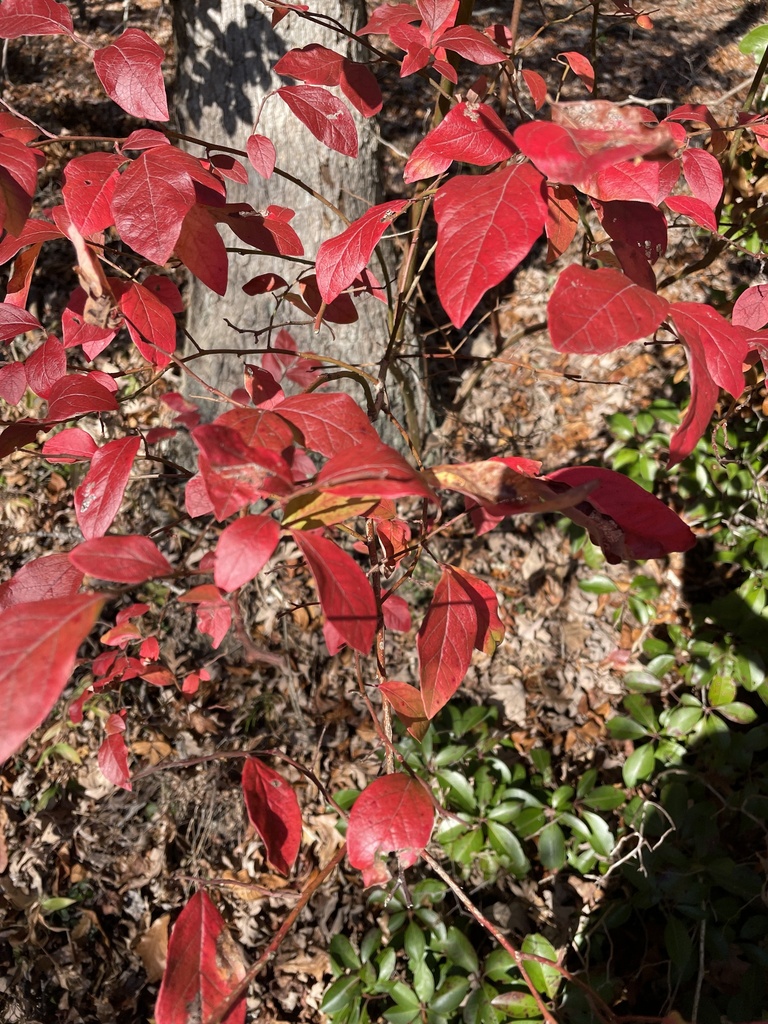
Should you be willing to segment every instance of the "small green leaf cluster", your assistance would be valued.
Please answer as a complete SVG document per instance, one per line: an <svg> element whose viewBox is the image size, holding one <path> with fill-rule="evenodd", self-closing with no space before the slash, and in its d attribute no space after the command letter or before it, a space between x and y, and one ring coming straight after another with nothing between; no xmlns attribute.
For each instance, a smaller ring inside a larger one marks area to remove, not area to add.
<svg viewBox="0 0 768 1024"><path fill-rule="evenodd" d="M375 889L369 899L369 908L378 914L378 924L367 931L357 947L344 935L336 935L329 946L334 980L326 993L320 1009L336 1024L361 1024L382 1019L394 1024L411 1024L416 1021L438 1024L461 1020L465 1024L499 1024L507 1020L541 1022L541 1013L537 1001L525 985L512 957L502 949L494 949L480 931L472 937L451 921L445 903L448 887L436 880L422 880L405 893L388 894ZM538 962L529 962L526 969L533 985L546 1002L555 998L562 980L558 971ZM522 951L555 961L557 952L542 935L527 936ZM481 942L482 950L476 949L475 937Z"/></svg>

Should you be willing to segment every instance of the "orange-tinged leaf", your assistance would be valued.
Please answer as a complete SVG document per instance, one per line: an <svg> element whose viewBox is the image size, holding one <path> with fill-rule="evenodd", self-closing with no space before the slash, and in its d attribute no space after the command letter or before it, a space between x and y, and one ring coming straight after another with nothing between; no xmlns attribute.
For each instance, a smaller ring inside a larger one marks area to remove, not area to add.
<svg viewBox="0 0 768 1024"><path fill-rule="evenodd" d="M377 505L378 498L349 498L331 493L313 491L290 499L285 505L282 521L283 527L299 530L313 530L326 526L331 526L368 513Z"/></svg>
<svg viewBox="0 0 768 1024"><path fill-rule="evenodd" d="M79 646L89 633L104 603L104 596L87 594L15 605L3 611L0 617L0 649L3 653L0 668L0 763L12 754L45 718L66 685L72 671Z"/></svg>
<svg viewBox="0 0 768 1024"><path fill-rule="evenodd" d="M406 683L392 680L381 683L379 688L405 726L408 732L418 740L422 739L429 727L429 722L424 709L423 699L419 690Z"/></svg>
<svg viewBox="0 0 768 1024"><path fill-rule="evenodd" d="M347 845L350 864L363 872L363 881L366 886L384 883L390 878L381 855L397 851L401 867L412 866L429 841L434 823L434 807L429 792L421 781L401 772L377 778L362 793L353 806L349 819L347 833Z"/></svg>
<svg viewBox="0 0 768 1024"><path fill-rule="evenodd" d="M498 597L489 585L472 574L457 567L450 567L450 571L457 577L466 590L474 606L477 616L477 630L474 645L477 650L492 656L505 634L505 628L498 614Z"/></svg>
<svg viewBox="0 0 768 1024"><path fill-rule="evenodd" d="M288 875L297 858L301 842L302 828L301 812L293 788L280 774L255 757L246 758L242 775L242 789L249 819L265 844L268 863L277 871L284 875Z"/></svg>
<svg viewBox="0 0 768 1024"><path fill-rule="evenodd" d="M193 896L180 915L173 929L168 948L167 963L155 1009L155 1024L191 1024L195 1021L207 1021L225 1001L245 976L245 968L242 956L218 910L203 890ZM244 1024L246 1012L245 996L242 997L225 1019L225 1024Z"/></svg>

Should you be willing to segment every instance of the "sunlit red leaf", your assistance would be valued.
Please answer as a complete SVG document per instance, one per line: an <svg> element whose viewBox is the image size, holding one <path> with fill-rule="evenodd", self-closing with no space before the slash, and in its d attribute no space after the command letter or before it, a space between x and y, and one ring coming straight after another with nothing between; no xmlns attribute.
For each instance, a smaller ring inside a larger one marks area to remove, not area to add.
<svg viewBox="0 0 768 1024"><path fill-rule="evenodd" d="M0 10L0 38L12 39L27 35L36 35L73 34L73 24L70 12L66 4L47 0L35 0L34 5L27 0L4 0Z"/></svg>
<svg viewBox="0 0 768 1024"><path fill-rule="evenodd" d="M47 338L45 342L31 353L25 361L27 384L32 391L39 396L46 399L50 397L54 385L65 376L67 367L65 349L59 340L52 335Z"/></svg>
<svg viewBox="0 0 768 1024"><path fill-rule="evenodd" d="M72 564L82 572L99 579L128 584L137 584L161 576L171 575L173 571L168 561L149 537L138 535L96 537L79 545L68 554Z"/></svg>
<svg viewBox="0 0 768 1024"><path fill-rule="evenodd" d="M245 443L237 431L229 427L212 424L197 427L191 433L200 450L199 467L217 518L221 521L260 498L276 494L288 494L293 488L290 467L278 453L270 449L251 447Z"/></svg>
<svg viewBox="0 0 768 1024"><path fill-rule="evenodd" d="M744 290L735 301L732 314L732 324L745 327L751 330L759 331L768 324L768 284L758 284Z"/></svg>
<svg viewBox="0 0 768 1024"><path fill-rule="evenodd" d="M161 66L165 55L161 47L142 30L128 27L115 42L95 51L93 57L95 70L108 96L124 110L135 117L163 121L168 120L169 115Z"/></svg>
<svg viewBox="0 0 768 1024"><path fill-rule="evenodd" d="M448 168L454 160L481 166L485 166L508 159L518 151L512 136L494 110L485 103L473 104L462 101L451 108L441 122L426 135L413 151L403 172L404 180L409 183L439 174Z"/></svg>
<svg viewBox="0 0 768 1024"><path fill-rule="evenodd" d="M220 1008L245 976L245 968L241 952L234 942L222 917L206 893L201 890L192 897L180 915L172 931L168 947L166 967L155 1008L155 1024L192 1024L192 1020L206 1021ZM225 1019L226 1024L245 1024L246 1007L244 994Z"/></svg>
<svg viewBox="0 0 768 1024"><path fill-rule="evenodd" d="M294 78L312 85L327 86L334 86L339 84L344 56L320 44L312 43L302 48L291 49L278 60L273 69L276 74Z"/></svg>
<svg viewBox="0 0 768 1024"><path fill-rule="evenodd" d="M368 654L372 646L377 624L377 609L372 587L365 574L355 561L332 541L315 533L292 531L292 536L305 558L317 586L318 596L326 621L332 628L331 635L324 626L325 641L331 654L336 654L341 645L339 639L361 653Z"/></svg>
<svg viewBox="0 0 768 1024"><path fill-rule="evenodd" d="M566 515L587 529L594 543L600 546L609 562L616 563L625 559L659 558L674 551L688 551L696 542L695 536L679 516L656 497L622 474L598 467L568 467L548 474L545 480L578 488L588 485L592 487L585 502L564 511Z"/></svg>
<svg viewBox="0 0 768 1024"><path fill-rule="evenodd" d="M562 63L561 59L562 57L571 69L582 81L590 93L594 91L595 78L594 69L591 63L587 57L580 53L575 51L568 51L557 54L557 58L558 62Z"/></svg>
<svg viewBox="0 0 768 1024"><path fill-rule="evenodd" d="M264 843L268 862L273 869L284 875L289 875L298 855L301 843L302 827L301 811L293 788L280 774L255 757L245 759L242 776L242 789L249 820Z"/></svg>
<svg viewBox="0 0 768 1024"><path fill-rule="evenodd" d="M4 653L0 663L0 720L3 724L0 734L0 763L10 756L45 718L62 692L72 671L79 646L89 633L104 603L103 596L88 594L18 604L4 610L0 618L0 649Z"/></svg>
<svg viewBox="0 0 768 1024"><path fill-rule="evenodd" d="M505 628L499 617L497 595L487 583L465 570L453 566L448 568L464 587L474 606L477 618L477 631L474 642L475 649L489 655L493 654L505 635Z"/></svg>
<svg viewBox="0 0 768 1024"><path fill-rule="evenodd" d="M417 636L420 685L426 716L431 719L451 698L459 688L470 666L473 649L478 632L478 619L475 605L459 577L445 565Z"/></svg>
<svg viewBox="0 0 768 1024"><path fill-rule="evenodd" d="M537 111L543 106L546 101L547 91L547 86L545 81L539 73L525 68L521 73L523 79L534 103L534 106Z"/></svg>
<svg viewBox="0 0 768 1024"><path fill-rule="evenodd" d="M373 207L340 234L324 241L318 249L316 260L316 272L318 288L324 301L330 303L351 285L369 261L374 249L387 229L407 205L407 201L399 200L394 202L381 204Z"/></svg>
<svg viewBox="0 0 768 1024"><path fill-rule="evenodd" d="M268 180L273 173L276 161L276 151L274 145L268 137L253 133L246 142L246 151L249 161L258 174Z"/></svg>
<svg viewBox="0 0 768 1024"><path fill-rule="evenodd" d="M717 207L723 191L723 177L722 170L718 161L713 155L702 149L689 149L685 150L682 156L683 173L687 183L691 190L693 196L703 201L714 211Z"/></svg>
<svg viewBox="0 0 768 1024"><path fill-rule="evenodd" d="M42 326L36 318L26 310L17 308L14 304L0 303L0 341L8 341L23 333L32 330L42 330Z"/></svg>
<svg viewBox="0 0 768 1024"><path fill-rule="evenodd" d="M548 321L552 344L559 351L593 354L608 352L634 341L651 335L661 324L669 310L669 303L663 298L636 285L620 272L612 269L590 270L572 264L559 277L548 302Z"/></svg>
<svg viewBox="0 0 768 1024"><path fill-rule="evenodd" d="M668 196L665 201L668 208L674 212L690 218L697 224L713 233L717 233L718 228L717 221L711 208L708 203L701 199L694 197L682 195Z"/></svg>
<svg viewBox="0 0 768 1024"><path fill-rule="evenodd" d="M406 727L407 731L417 739L421 740L429 727L429 721L426 715L420 691L411 685L397 681L386 681L380 684L379 690L387 699L398 716Z"/></svg>
<svg viewBox="0 0 768 1024"><path fill-rule="evenodd" d="M478 30L468 25L461 25L444 31L434 42L434 46L439 46L456 53L473 62L480 65L489 65L501 62L505 59L505 55L488 37Z"/></svg>
<svg viewBox="0 0 768 1024"><path fill-rule="evenodd" d="M217 587L212 585L203 585L194 588L179 598L179 602L192 604L196 606L197 625L200 632L211 637L214 649L219 646L230 628L232 616L231 608Z"/></svg>
<svg viewBox="0 0 768 1024"><path fill-rule="evenodd" d="M276 90L277 94L318 140L331 149L350 157L356 157L358 152L357 130L352 115L344 103L325 89L313 86L287 86Z"/></svg>
<svg viewBox="0 0 768 1024"><path fill-rule="evenodd" d="M111 226L114 220L111 208L111 202L119 176L120 159L115 153L97 152L83 155L70 160L64 169L65 183L62 193L67 210L74 224L85 237Z"/></svg>
<svg viewBox="0 0 768 1024"><path fill-rule="evenodd" d="M363 411L351 397L343 393L331 393L327 394L312 393L288 397L280 406L279 414L299 429L302 435L304 446L329 457L366 441L379 441L378 435Z"/></svg>
<svg viewBox="0 0 768 1024"><path fill-rule="evenodd" d="M274 552L280 537L280 528L273 518L265 515L251 515L237 520L225 528L216 546L214 576L215 585L226 592L238 589L257 576Z"/></svg>
<svg viewBox="0 0 768 1024"><path fill-rule="evenodd" d="M398 498L413 495L437 502L433 492L420 473L413 469L399 453L381 442L366 439L362 444L352 446L330 458L316 477L317 488L350 497Z"/></svg>
<svg viewBox="0 0 768 1024"><path fill-rule="evenodd" d="M48 398L49 404L47 418L49 422L62 422L84 414L114 411L118 410L119 406L112 392L92 377L78 374L72 374L60 379L51 387Z"/></svg>
<svg viewBox="0 0 768 1024"><path fill-rule="evenodd" d="M86 540L102 537L108 530L119 510L135 458L142 440L136 435L109 441L93 455L90 467L82 482L75 490L75 510L78 524Z"/></svg>
<svg viewBox="0 0 768 1024"><path fill-rule="evenodd" d="M358 30L358 35L369 34L388 34L392 26L403 22L407 23L417 21L420 16L419 11L409 3L383 3L373 11L369 20L363 27Z"/></svg>
<svg viewBox="0 0 768 1024"><path fill-rule="evenodd" d="M690 373L691 399L682 422L671 440L668 464L674 466L690 454L707 427L718 400L721 386L736 399L743 393L745 383L742 365L749 347L744 332L730 324L711 307L698 303L678 303L671 306L671 318L687 352Z"/></svg>
<svg viewBox="0 0 768 1024"><path fill-rule="evenodd" d="M428 791L421 781L403 773L395 773L375 779L359 796L351 810L347 830L347 849L351 866L362 871L364 886L384 883L390 878L384 862L388 853L397 852L400 865L405 868L414 864L430 839L434 823L434 807Z"/></svg>
<svg viewBox="0 0 768 1024"><path fill-rule="evenodd" d="M435 264L437 291L443 307L456 327L462 326L487 290L497 284L521 262L543 230L547 214L544 180L534 168L527 164L511 166L484 176L456 176L438 190L434 205L435 217L438 223L438 237Z"/></svg>
<svg viewBox="0 0 768 1024"><path fill-rule="evenodd" d="M681 164L679 160L656 161L648 160L645 161L625 161L614 166L605 168L582 183L587 194L602 202L617 201L621 200L643 202L658 206L673 190L679 177Z"/></svg>
<svg viewBox="0 0 768 1024"><path fill-rule="evenodd" d="M0 610L15 605L68 597L76 595L83 581L83 574L73 566L67 554L52 554L37 558L27 563L18 570L10 580L0 585Z"/></svg>
<svg viewBox="0 0 768 1024"><path fill-rule="evenodd" d="M27 390L27 378L24 364L20 362L10 362L0 366L0 397L10 405L15 405L19 403Z"/></svg>
<svg viewBox="0 0 768 1024"><path fill-rule="evenodd" d="M98 447L90 434L81 428L75 427L64 429L44 442L42 451L48 462L57 463L75 463L81 461L89 461L94 454L98 451Z"/></svg>
<svg viewBox="0 0 768 1024"><path fill-rule="evenodd" d="M125 730L124 711L120 714L111 714L107 719L105 728L107 735L99 747L97 759L100 770L107 779L115 785L128 791L132 790L127 758L127 751L124 735Z"/></svg>
<svg viewBox="0 0 768 1024"><path fill-rule="evenodd" d="M425 31L431 35L446 29L454 22L458 8L457 0L417 0L416 5L422 18Z"/></svg>

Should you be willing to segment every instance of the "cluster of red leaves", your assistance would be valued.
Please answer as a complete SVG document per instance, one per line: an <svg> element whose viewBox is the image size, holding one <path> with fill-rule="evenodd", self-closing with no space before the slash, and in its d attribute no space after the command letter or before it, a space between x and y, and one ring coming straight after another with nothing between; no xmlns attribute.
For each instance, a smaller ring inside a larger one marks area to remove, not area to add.
<svg viewBox="0 0 768 1024"><path fill-rule="evenodd" d="M693 546L692 531L662 503L618 474L594 467L569 467L545 474L528 459L502 459L418 469L380 440L366 415L348 395L304 390L287 396L282 380L304 389L316 385L319 363L301 355L285 330L215 422L201 425L197 410L173 393L163 399L176 413L175 425L139 435L126 429L100 443L77 421L91 415L119 428L122 397L117 379L98 368L71 372L66 353L77 346L92 364L124 327L141 357L160 372L175 359L176 315L184 309L178 289L161 270L173 257L219 295L227 290L228 258L221 228L263 255L304 256L291 209L227 202L228 182L248 183L248 164L268 179L278 159L272 140L253 131L244 154L197 157L176 148L158 128L141 128L107 149L69 160L59 205L30 218L42 157L37 126L5 112L0 119L0 264L14 262L5 300L0 306L0 342L31 334L40 342L25 358L0 365L0 398L16 406L30 390L47 405L42 414L3 422L0 457L43 441L39 454L50 462L88 464L73 500L83 541L69 552L32 560L0 587L0 760L13 754L56 704L109 595L81 590L85 576L129 587L160 577L185 581L193 570L168 558L150 537L110 534L137 461L150 456L152 445L181 429L190 431L198 452L198 471L186 485L186 514L222 524L215 547L193 571L209 576L178 597L195 608L198 627L218 647L231 626L234 594L264 571L280 543L293 543L306 561L324 617L324 636L331 655L345 646L368 656L378 631L411 629L409 606L392 586L380 594L343 540L341 529L362 518L383 549L382 564L392 570L421 548L402 510L416 501L427 529L440 513L442 491L459 492L478 535L514 514L559 511L585 527L609 560L657 557ZM707 427L722 388L737 399L744 387L743 365L751 353L768 354L768 290L759 284L740 297L730 322L709 305L670 301L658 294L654 266L667 247L667 217L683 217L713 234L724 181L717 156L729 144L726 133L706 107L679 107L659 123L647 110L599 101L550 104L550 118L531 118L513 128L497 113L483 77L414 148L403 173L407 184L434 179L418 202L431 204L437 226L435 273L438 295L449 320L459 328L544 235L550 262L562 255L576 236L581 206L593 210L608 238L600 270L571 265L558 276L547 307L551 341L559 351L600 354L666 330L683 345L690 366L691 402L671 445L670 463L685 459ZM384 680L379 691L416 737L462 684L475 650L491 654L505 635L495 595L485 581L445 563L417 632L418 684ZM405 199L376 206L319 247L314 266L290 283L272 271L248 281L247 294L277 291L315 321L351 322L361 293L383 296L368 266L378 242L413 201ZM321 144L354 158L359 142L351 107L367 118L381 110L382 95L370 68L326 47L313 44L284 54L274 70L296 81L274 92ZM377 7L360 36L385 34L401 52L400 75L437 73L456 84L459 58L513 72L508 28L456 24L459 0L420 0ZM191 900L174 929L156 1016L161 1024L214 1015L246 975L244 966L216 908L202 892ZM369 785L352 809L348 833L350 861L370 884L385 879L384 855L395 850L406 867L429 842L435 813L427 788L405 774L394 774ZM150 606L133 603L100 638L106 649L89 664L94 681L68 709L76 722L92 694L136 678L194 695L204 671L176 680L146 619ZM94 69L108 96L133 115L160 123L168 118L160 48L143 32L129 28L109 46L91 51ZM244 805L274 870L288 874L301 848L301 812L290 784L261 761L250 758L243 772ZM61 314L61 338L50 335L25 305L41 247L55 238L73 245L80 283ZM5 0L0 8L0 38L58 34L80 46L67 5L51 0ZM115 785L131 788L123 709L108 716L98 764ZM121 276L104 268L104 243L115 236L137 256L138 273ZM570 50L557 57L591 92L595 73L585 56ZM520 76L538 112L547 100L547 82L525 68ZM304 4L274 4L273 23L308 10ZM650 22L622 1L616 9L648 29ZM455 161L487 171L445 177ZM741 126L765 137L763 121L743 115ZM711 152L692 145L702 126L709 134ZM226 1019L243 1020L242 1001Z"/></svg>

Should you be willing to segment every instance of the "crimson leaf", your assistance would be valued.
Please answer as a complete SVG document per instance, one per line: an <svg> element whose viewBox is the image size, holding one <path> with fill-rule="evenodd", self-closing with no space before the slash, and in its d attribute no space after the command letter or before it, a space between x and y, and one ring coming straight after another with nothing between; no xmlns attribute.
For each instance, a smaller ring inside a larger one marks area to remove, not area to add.
<svg viewBox="0 0 768 1024"><path fill-rule="evenodd" d="M288 875L296 860L300 847L302 831L301 811L293 788L280 774L255 757L250 757L245 760L242 776L242 789L249 820L265 844L268 863L281 874Z"/></svg>
<svg viewBox="0 0 768 1024"><path fill-rule="evenodd" d="M439 174L446 170L454 160L481 166L485 166L508 159L518 151L512 136L494 110L485 103L473 104L461 102L450 109L442 121L415 147L404 169L404 180L409 183Z"/></svg>
<svg viewBox="0 0 768 1024"><path fill-rule="evenodd" d="M86 540L102 537L109 528L118 512L141 441L139 437L130 436L106 442L92 457L90 467L82 482L75 490L75 510L78 524Z"/></svg>
<svg viewBox="0 0 768 1024"><path fill-rule="evenodd" d="M280 537L280 529L274 519L265 515L251 515L237 520L225 528L220 537L216 549L214 571L214 582L221 590L230 591L238 589L257 576L274 552Z"/></svg>
<svg viewBox="0 0 768 1024"><path fill-rule="evenodd" d="M358 152L357 130L352 116L345 104L325 89L312 86L286 86L275 91L318 140L331 149L351 157L356 157Z"/></svg>
<svg viewBox="0 0 768 1024"><path fill-rule="evenodd" d="M83 574L72 565L67 554L52 554L31 560L19 569L10 580L0 585L0 610L17 604L45 601L50 599L74 596L82 585Z"/></svg>
<svg viewBox="0 0 768 1024"><path fill-rule="evenodd" d="M108 96L124 110L135 117L163 121L168 120L169 116L161 65L165 55L161 47L142 30L128 27L115 42L95 51L93 56L95 70Z"/></svg>
<svg viewBox="0 0 768 1024"><path fill-rule="evenodd" d="M369 261L374 249L388 227L408 204L404 199L374 206L340 234L325 241L319 247L316 258L317 284L324 302L330 303L351 285Z"/></svg>
<svg viewBox="0 0 768 1024"><path fill-rule="evenodd" d="M96 537L77 546L68 554L72 564L80 571L96 578L127 584L138 584L159 576L171 575L174 570L150 538L139 535L121 535L123 536Z"/></svg>
<svg viewBox="0 0 768 1024"><path fill-rule="evenodd" d="M430 719L450 700L461 684L471 663L472 653L478 633L478 618L475 603L458 575L448 566L443 566L441 576L417 636L420 684L426 717Z"/></svg>

